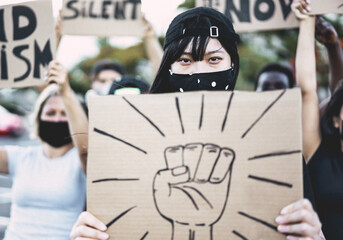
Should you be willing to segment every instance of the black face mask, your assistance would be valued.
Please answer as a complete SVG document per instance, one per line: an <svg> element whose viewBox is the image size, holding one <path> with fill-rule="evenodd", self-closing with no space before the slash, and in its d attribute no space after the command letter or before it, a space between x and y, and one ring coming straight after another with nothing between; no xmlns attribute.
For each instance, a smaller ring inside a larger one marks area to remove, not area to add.
<svg viewBox="0 0 343 240"><path fill-rule="evenodd" d="M190 75L188 74L177 74L173 73L169 69L170 73L169 78L169 82L172 92L196 91L205 90L233 90L235 85L235 80L234 76L233 67L223 71L206 73L198 73Z"/></svg>
<svg viewBox="0 0 343 240"><path fill-rule="evenodd" d="M68 124L68 122L56 122L44 121L40 120L39 125L39 137L50 145L56 148L66 145L72 142L72 139L70 135Z"/></svg>

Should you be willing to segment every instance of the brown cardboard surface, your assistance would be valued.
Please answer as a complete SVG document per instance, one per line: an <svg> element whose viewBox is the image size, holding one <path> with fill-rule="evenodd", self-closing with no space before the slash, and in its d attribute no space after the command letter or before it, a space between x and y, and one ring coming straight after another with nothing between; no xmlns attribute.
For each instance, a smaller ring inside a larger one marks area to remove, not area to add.
<svg viewBox="0 0 343 240"><path fill-rule="evenodd" d="M274 220L284 206L302 198L302 162L300 93L299 88L287 91L253 92L201 92L147 95L109 96L94 97L90 100L89 153L87 172L87 210L109 226L108 232L112 239L188 239L190 233L196 239L240 239L239 234L249 239L286 239L283 235L275 231L276 224Z"/></svg>
<svg viewBox="0 0 343 240"><path fill-rule="evenodd" d="M325 2L321 0L311 0L310 4L311 10L311 14L315 14L313 15L320 14L335 13L342 14L343 12L343 1L341 0L325 0Z"/></svg>
<svg viewBox="0 0 343 240"><path fill-rule="evenodd" d="M128 36L143 37L144 25L142 18L141 7L141 0L134 1L120 0L85 0L79 1L67 0L63 0L62 16L62 33L66 35L84 35L105 37L118 36Z"/></svg>
<svg viewBox="0 0 343 240"><path fill-rule="evenodd" d="M1 52L0 57L0 88L17 87L25 87L39 85L43 84L44 71L47 67L49 62L54 58L55 54L56 42L54 28L54 22L52 8L52 2L49 0L38 0L20 3L4 5L0 6L0 48ZM19 19L17 25L13 19Z"/></svg>
<svg viewBox="0 0 343 240"><path fill-rule="evenodd" d="M223 13L232 19L234 27L237 32L257 31L266 30L285 29L296 28L300 25L295 16L291 10L291 0L271 0L267 1L251 0L215 0L211 1L207 0L196 0L196 6L202 6L211 7Z"/></svg>

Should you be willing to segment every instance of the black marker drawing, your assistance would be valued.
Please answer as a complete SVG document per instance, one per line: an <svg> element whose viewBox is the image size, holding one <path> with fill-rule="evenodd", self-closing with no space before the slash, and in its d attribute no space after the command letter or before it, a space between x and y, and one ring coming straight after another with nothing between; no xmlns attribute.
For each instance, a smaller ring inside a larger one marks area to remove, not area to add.
<svg viewBox="0 0 343 240"><path fill-rule="evenodd" d="M144 240L149 233L148 230L142 237L140 240Z"/></svg>
<svg viewBox="0 0 343 240"><path fill-rule="evenodd" d="M112 138L129 146L135 149L144 153L145 154L147 154L147 152L136 146L130 143L129 143L126 141L116 137L104 131L100 130L96 128L93 129L93 131L105 136Z"/></svg>
<svg viewBox="0 0 343 240"><path fill-rule="evenodd" d="M277 226L276 226L265 221L258 218L252 216L246 213L240 211L240 212L237 213L239 214L261 224L270 228L277 232L278 232L277 230Z"/></svg>
<svg viewBox="0 0 343 240"><path fill-rule="evenodd" d="M137 207L135 206L132 207L123 212L119 215L113 219L113 220L106 224L107 228L108 228L121 218L133 209Z"/></svg>
<svg viewBox="0 0 343 240"><path fill-rule="evenodd" d="M225 128L226 123L229 111L231 104L234 94L234 92L232 92L230 97L228 103L224 119L222 124L222 128L221 131L223 132Z"/></svg>
<svg viewBox="0 0 343 240"><path fill-rule="evenodd" d="M272 107L284 94L285 94L286 90L287 89L283 90L279 96L265 109L262 113L253 123L246 131L242 136L241 138L244 138L248 133L261 119Z"/></svg>
<svg viewBox="0 0 343 240"><path fill-rule="evenodd" d="M136 111L151 124L164 138L165 136L165 134L161 131L159 127L157 127L157 125L152 122L149 118L138 109L130 102L124 97L121 97Z"/></svg>
<svg viewBox="0 0 343 240"><path fill-rule="evenodd" d="M93 180L92 183L106 182L111 181L139 181L139 178L107 178L103 179Z"/></svg>
<svg viewBox="0 0 343 240"><path fill-rule="evenodd" d="M248 158L248 160L254 160L264 158L272 157L276 156L289 155L294 154L301 153L301 150L297 150L293 151L285 151L275 152L267 153L262 155L258 155Z"/></svg>
<svg viewBox="0 0 343 240"><path fill-rule="evenodd" d="M248 238L247 238L240 233L234 230L233 229L232 233L239 237L243 240L248 240Z"/></svg>
<svg viewBox="0 0 343 240"><path fill-rule="evenodd" d="M179 102L179 100L177 96L175 99L176 106L178 113L179 118L181 126L182 131L183 135L185 131L184 128L182 119L181 112Z"/></svg>
<svg viewBox="0 0 343 240"><path fill-rule="evenodd" d="M201 109L200 115L199 126L199 131L201 129L203 118L204 104L204 94L202 94Z"/></svg>
<svg viewBox="0 0 343 240"><path fill-rule="evenodd" d="M339 8L343 7L343 4L341 4L336 8L340 9Z"/></svg>
<svg viewBox="0 0 343 240"><path fill-rule="evenodd" d="M232 149L212 144L191 143L184 146L173 146L165 149L165 159L167 168L159 170L156 174L153 181L153 191L155 207L161 216L172 224L172 240L183 239L195 240L200 238L209 240L213 239L212 233L214 224L220 220L225 210L228 199L230 185L235 154Z"/></svg>
<svg viewBox="0 0 343 240"><path fill-rule="evenodd" d="M294 186L292 184L279 181L266 178L259 177L257 176L249 175L248 178L253 179L259 181L261 181L274 184L277 185L286 187L291 188Z"/></svg>

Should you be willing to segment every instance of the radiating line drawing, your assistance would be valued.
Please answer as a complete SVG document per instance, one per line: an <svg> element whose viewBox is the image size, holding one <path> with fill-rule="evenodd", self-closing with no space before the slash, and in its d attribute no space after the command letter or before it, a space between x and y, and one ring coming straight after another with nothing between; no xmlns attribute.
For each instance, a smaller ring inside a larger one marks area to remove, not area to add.
<svg viewBox="0 0 343 240"><path fill-rule="evenodd" d="M237 156L233 149L213 143L191 142L192 143L176 145L164 148L164 158L166 168L153 169L153 178L149 180L152 185L153 204L159 215L166 221L170 223L171 229L170 240L177 240L185 239L192 240L204 239L213 240L213 230L216 223L220 221L227 207L234 162ZM225 99L227 103L219 120L224 120L213 129L218 132L218 125L221 129L221 133L226 134L230 125L230 113L232 119L232 110L241 104L239 100L239 93L232 92ZM183 108L184 101L181 96L177 97L173 96L171 100L175 97L175 104L177 116L173 110L173 121L177 123L175 130L179 130L177 121L179 121L181 131L184 135L183 139L187 139L192 132L184 124L188 120L189 114L182 116L182 109L185 113L187 108ZM251 157L239 161L256 161L270 158L281 159L278 157L303 153L298 149L281 149L263 152L256 155L250 153ZM258 117L250 122L244 127L248 127L244 133L239 132L238 138L244 142L247 135L256 125L264 122L263 118L282 97L287 92L284 90L269 103ZM205 106L208 110L207 94L201 94L196 100L201 102L196 107L194 123L195 131L199 116L198 131L204 131L204 120L206 115ZM268 184L284 188L293 188L293 184L250 174L244 172L245 179L256 181ZM125 151L134 149L145 154L149 153L138 146L95 127L93 131L129 146ZM125 182L138 182L141 178L119 175L124 178L108 178L96 179L91 182L95 184L113 181L122 182L117 184L125 184ZM121 98L141 116L153 126L163 137L167 138L163 132L158 126L158 122L155 123L125 97ZM276 226L263 220L241 211L236 210L238 214L277 232ZM107 224L108 228L138 206L133 206L120 214ZM142 229L138 236L142 240L153 237L152 229ZM238 231L233 229L227 233L244 240L248 238ZM255 136L252 132L250 137ZM142 181L137 184L143 183L143 176ZM134 204L140 205L140 202Z"/></svg>
<svg viewBox="0 0 343 240"><path fill-rule="evenodd" d="M93 131L105 136L112 138L129 146L135 149L144 153L145 154L146 154L148 153L144 150L126 141L112 135L104 131L100 130L96 128L93 129Z"/></svg>
<svg viewBox="0 0 343 240"><path fill-rule="evenodd" d="M130 106L144 118L164 137L165 137L165 135L156 124L151 121L153 120L151 120L136 107L129 101L124 97L122 97Z"/></svg>
<svg viewBox="0 0 343 240"><path fill-rule="evenodd" d="M116 217L111 221L110 222L106 224L107 228L108 228L121 218L133 209L137 207L138 206L134 206L126 210Z"/></svg>
<svg viewBox="0 0 343 240"><path fill-rule="evenodd" d="M149 231L147 231L142 237L140 240L144 240L149 233Z"/></svg>
<svg viewBox="0 0 343 240"><path fill-rule="evenodd" d="M302 153L302 151L300 150L295 150L293 151L285 151L273 152L260 155L258 155L248 158L248 160L254 160L264 158L273 157L277 156L288 155Z"/></svg>
<svg viewBox="0 0 343 240"><path fill-rule="evenodd" d="M262 113L253 123L243 134L241 138L244 138L250 131L262 118L272 107L284 94L285 94L286 90L287 89L283 90L279 96L265 109Z"/></svg>
<svg viewBox="0 0 343 240"><path fill-rule="evenodd" d="M204 94L202 94L201 106L200 115L199 126L199 130L200 130L202 126L203 117L204 111L203 113L204 109Z"/></svg>
<svg viewBox="0 0 343 240"><path fill-rule="evenodd" d="M175 97L175 101L177 110L180 123L183 135L185 132L184 127L182 119L180 107L179 102L179 98L177 97Z"/></svg>
<svg viewBox="0 0 343 240"><path fill-rule="evenodd" d="M103 179L93 180L92 183L106 182L111 181L139 181L139 178L105 178Z"/></svg>
<svg viewBox="0 0 343 240"><path fill-rule="evenodd" d="M233 230L232 233L239 237L243 240L248 240L248 238L247 238L240 233L235 230Z"/></svg>
<svg viewBox="0 0 343 240"><path fill-rule="evenodd" d="M171 239L195 239L198 231L205 232L206 237L202 237L202 239L212 240L213 225L220 220L225 210L228 199L235 153L232 149L225 147L220 147L215 144L190 143L184 146L180 145L166 148L165 153L166 169L157 170L153 182L153 194L155 206L160 215L169 222L171 223L172 231ZM192 162L195 164L187 165Z"/></svg>
<svg viewBox="0 0 343 240"><path fill-rule="evenodd" d="M276 226L265 221L255 217L243 212L240 211L237 213L252 220L270 228L277 232L277 226Z"/></svg>
<svg viewBox="0 0 343 240"><path fill-rule="evenodd" d="M291 188L294 186L292 184L279 181L266 178L250 175L249 174L248 178L253 179L259 181L261 181L274 184L277 185L286 187Z"/></svg>
<svg viewBox="0 0 343 240"><path fill-rule="evenodd" d="M230 96L226 110L226 111L222 125L222 130L221 128L222 133L224 131L227 120L228 115L231 104L234 94L234 92L232 92Z"/></svg>

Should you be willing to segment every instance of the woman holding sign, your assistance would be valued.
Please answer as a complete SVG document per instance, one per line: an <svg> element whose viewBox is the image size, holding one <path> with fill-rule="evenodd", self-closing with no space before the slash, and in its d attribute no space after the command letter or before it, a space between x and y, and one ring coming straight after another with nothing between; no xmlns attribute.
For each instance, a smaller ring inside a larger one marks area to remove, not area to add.
<svg viewBox="0 0 343 240"><path fill-rule="evenodd" d="M84 210L86 193L86 180L85 173L86 167L87 135L88 120L75 94L69 86L66 70L57 62L51 62L46 77L46 81L51 84L41 93L36 103L34 115L36 134L41 141L41 145L29 147L6 146L0 148L0 172L4 174L10 174L13 180L11 218L4 239L68 239L70 231L78 216Z"/></svg>
<svg viewBox="0 0 343 240"><path fill-rule="evenodd" d="M237 45L239 37L234 30L231 21L224 15L213 9L200 7L189 10L179 15L172 21L166 34L164 46L164 55L161 65L151 89L151 93L183 92L187 91L210 90L233 90L235 85L239 70L239 58L237 50ZM278 225L277 230L287 235L289 239L310 239L320 239L321 225L317 216L308 200L302 199L283 208L280 215L275 219ZM85 211L79 218L77 222L74 226L71 235L71 239L77 239L80 237L92 239L107 239L106 226L92 215Z"/></svg>
<svg viewBox="0 0 343 240"><path fill-rule="evenodd" d="M320 109L318 103L316 75L314 44L314 27L315 21L314 17L306 15L309 11L309 7L307 2L301 0L297 0L292 4L296 10L298 17L301 21L296 59L297 75L302 93L303 151L308 167L311 179L319 217L323 224L323 230L324 234L327 239L343 239L343 211L341 197L343 193L342 185L343 179L343 96L343 84L341 80L327 104L324 114L320 118Z"/></svg>

